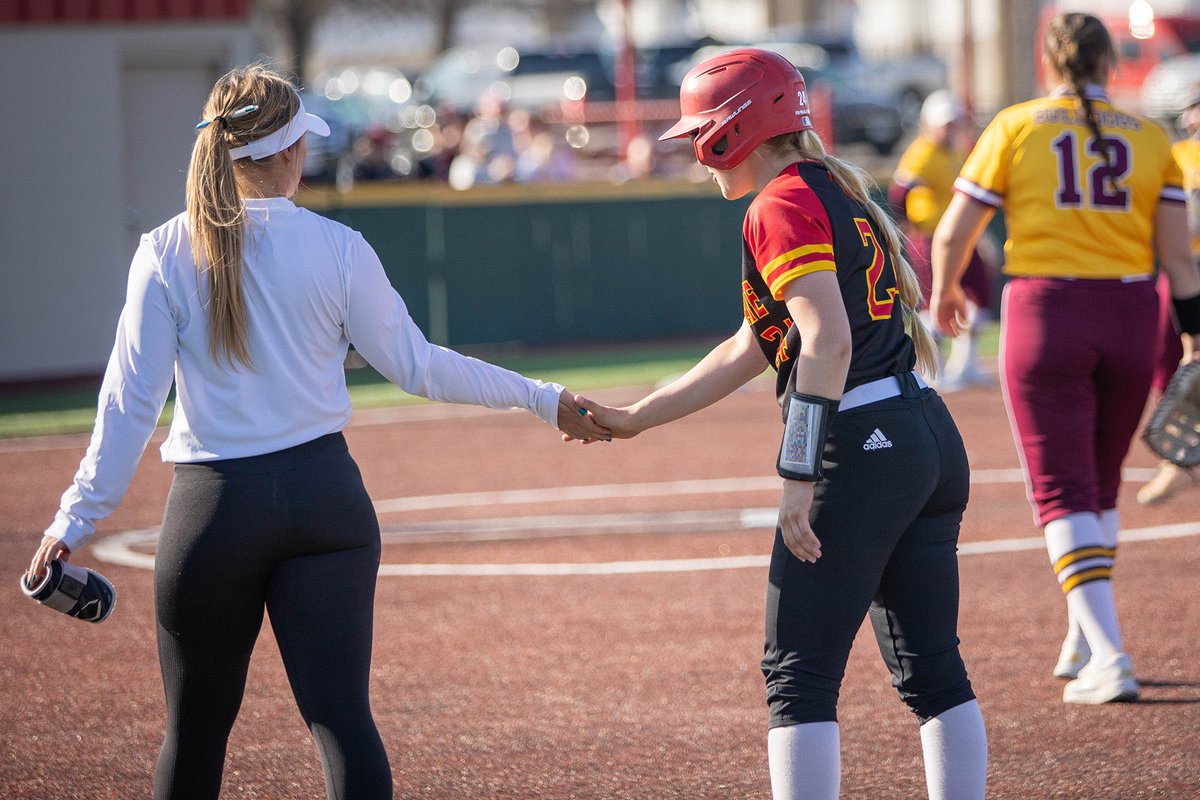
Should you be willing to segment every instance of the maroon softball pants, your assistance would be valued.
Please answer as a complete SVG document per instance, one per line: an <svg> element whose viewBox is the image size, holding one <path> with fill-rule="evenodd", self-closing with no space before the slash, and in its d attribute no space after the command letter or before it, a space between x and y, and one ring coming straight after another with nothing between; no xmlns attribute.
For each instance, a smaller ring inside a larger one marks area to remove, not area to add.
<svg viewBox="0 0 1200 800"><path fill-rule="evenodd" d="M1019 276L1008 283L1002 297L1000 369L1009 418L1026 477L1027 489L1039 525L1075 512L1098 512L1116 507L1121 467L1144 410L1159 350L1158 303L1153 280L1078 280Z"/></svg>

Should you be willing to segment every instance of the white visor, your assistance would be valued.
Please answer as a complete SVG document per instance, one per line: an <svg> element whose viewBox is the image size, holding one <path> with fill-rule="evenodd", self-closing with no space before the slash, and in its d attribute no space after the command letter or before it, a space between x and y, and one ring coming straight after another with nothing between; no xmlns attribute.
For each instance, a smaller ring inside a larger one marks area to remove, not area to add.
<svg viewBox="0 0 1200 800"><path fill-rule="evenodd" d="M230 157L235 160L249 157L256 161L269 157L286 149L296 142L308 131L321 136L329 136L330 130L327 123L319 117L306 112L302 101L299 101L299 107L295 116L284 126L261 138L229 151Z"/></svg>

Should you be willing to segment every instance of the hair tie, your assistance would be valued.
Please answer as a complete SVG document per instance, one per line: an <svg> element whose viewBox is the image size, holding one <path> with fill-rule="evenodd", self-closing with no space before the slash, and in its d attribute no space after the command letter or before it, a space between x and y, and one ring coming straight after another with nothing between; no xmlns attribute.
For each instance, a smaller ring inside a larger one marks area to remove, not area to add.
<svg viewBox="0 0 1200 800"><path fill-rule="evenodd" d="M217 115L211 120L203 120L195 126L196 130L204 129L214 122L218 122L223 130L229 129L229 121L243 117L256 112L259 110L259 106L252 104L243 107L234 111L227 116L221 115Z"/></svg>

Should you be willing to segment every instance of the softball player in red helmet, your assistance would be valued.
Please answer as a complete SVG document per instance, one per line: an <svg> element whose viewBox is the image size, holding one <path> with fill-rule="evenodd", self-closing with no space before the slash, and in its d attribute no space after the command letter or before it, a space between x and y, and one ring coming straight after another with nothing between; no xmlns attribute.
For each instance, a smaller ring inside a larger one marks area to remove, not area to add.
<svg viewBox="0 0 1200 800"><path fill-rule="evenodd" d="M771 713L768 745L774 798L837 798L841 782L836 702L852 641L868 613L897 691L919 718L930 798L983 798L987 755L983 721L958 650L956 542L968 494L969 469L962 441L945 405L913 369L936 364L932 338L914 314L921 295L891 219L869 198L865 173L827 154L812 127L803 77L790 62L773 52L741 48L705 61L688 72L681 89L682 118L662 138L691 136L697 159L708 168L728 200L758 191L743 226L743 325L685 375L629 407L613 409L576 397L615 436L626 438L699 410L773 366L785 425L776 469L783 478L783 495L769 573L763 670Z"/></svg>
<svg viewBox="0 0 1200 800"><path fill-rule="evenodd" d="M997 206L1005 209L1008 234L1000 364L1006 402L1037 523L1044 528L1050 560L1068 602L1069 631L1054 675L1073 679L1064 687L1065 702L1094 704L1135 699L1140 691L1122 641L1113 601L1111 578L1119 527L1116 507L1122 462L1146 404L1158 340L1154 270L1155 254L1170 281L1181 326L1188 333L1200 332L1200 277L1190 258L1181 174L1165 132L1157 124L1112 107L1103 90L1116 55L1104 24L1091 15L1071 13L1050 20L1045 37L1046 66L1057 85L1048 96L1002 110L983 133L956 182L957 193L934 234L932 311L940 329L955 335L965 307L959 279L972 246Z"/></svg>

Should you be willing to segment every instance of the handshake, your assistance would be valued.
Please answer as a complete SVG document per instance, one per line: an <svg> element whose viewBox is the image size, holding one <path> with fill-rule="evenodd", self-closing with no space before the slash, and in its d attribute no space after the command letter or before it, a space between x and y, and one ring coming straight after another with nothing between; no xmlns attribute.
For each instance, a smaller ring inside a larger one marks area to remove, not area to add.
<svg viewBox="0 0 1200 800"><path fill-rule="evenodd" d="M635 427L632 410L624 408L611 408L565 390L560 394L557 423L564 442L578 441L585 445L598 441L610 441L614 438L630 438L640 432L641 428Z"/></svg>

